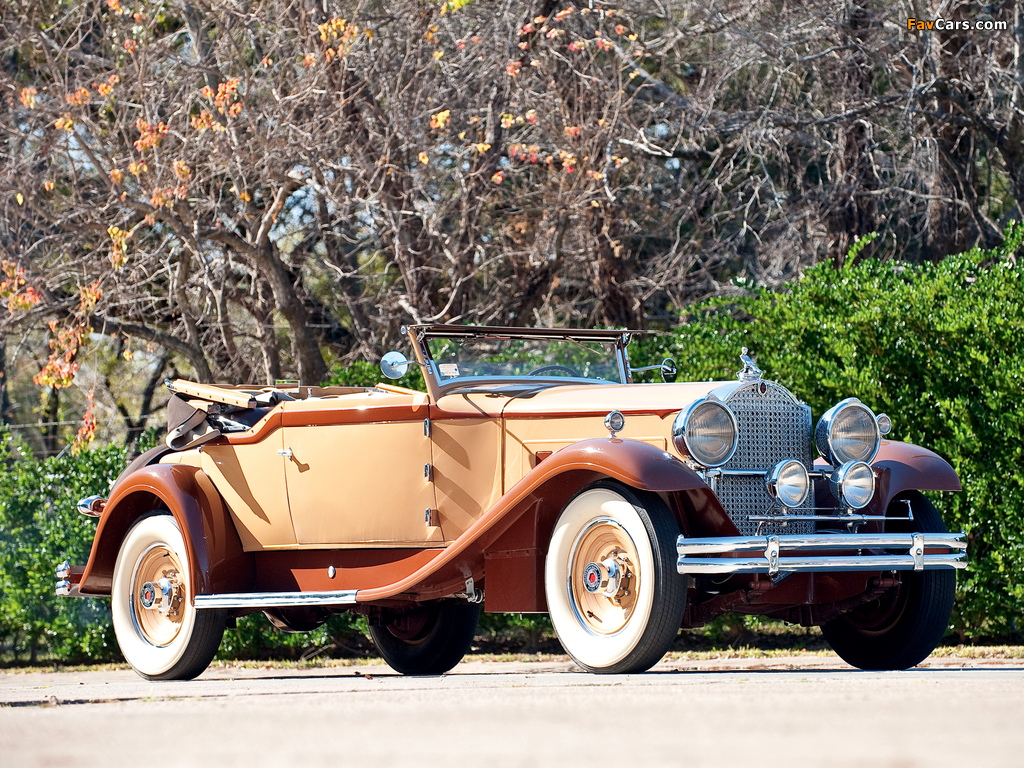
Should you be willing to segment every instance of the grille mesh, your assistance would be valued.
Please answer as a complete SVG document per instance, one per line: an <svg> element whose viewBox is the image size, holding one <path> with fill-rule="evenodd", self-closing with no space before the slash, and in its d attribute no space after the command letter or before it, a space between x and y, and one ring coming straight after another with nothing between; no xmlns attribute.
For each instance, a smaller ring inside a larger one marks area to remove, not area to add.
<svg viewBox="0 0 1024 768"><path fill-rule="evenodd" d="M809 470L813 465L810 416L807 407L796 403L785 390L769 382L754 381L741 385L726 401L736 416L739 429L739 442L735 454L721 469L757 470L760 474L753 476L725 476L717 478L716 491L726 511L741 535L756 535L758 525L748 520L749 515L772 513L774 503L765 486L763 474L782 459L799 459ZM767 524L761 530L762 535L814 533L814 522L789 523L789 525ZM788 514L811 514L814 504L813 487L803 505ZM763 395L759 390L763 384L767 388Z"/></svg>

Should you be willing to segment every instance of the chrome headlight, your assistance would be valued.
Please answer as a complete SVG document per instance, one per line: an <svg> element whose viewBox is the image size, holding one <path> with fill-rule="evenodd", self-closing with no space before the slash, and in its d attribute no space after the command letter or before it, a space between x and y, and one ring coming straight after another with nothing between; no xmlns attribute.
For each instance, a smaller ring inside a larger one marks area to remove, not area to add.
<svg viewBox="0 0 1024 768"><path fill-rule="evenodd" d="M875 487L875 478L871 467L863 461L854 461L843 464L832 473L829 479L830 488L834 497L844 505L856 509L862 508L869 503L873 495Z"/></svg>
<svg viewBox="0 0 1024 768"><path fill-rule="evenodd" d="M815 443L820 454L833 465L856 461L870 462L876 455L880 442L880 430L874 413L856 398L849 398L842 401L826 412L819 421L815 430Z"/></svg>
<svg viewBox="0 0 1024 768"><path fill-rule="evenodd" d="M717 467L729 461L736 449L738 442L738 425L734 414L725 404L711 396L697 401L677 416L673 424L673 440L676 448L681 454L688 455L704 467Z"/></svg>
<svg viewBox="0 0 1024 768"><path fill-rule="evenodd" d="M803 464L797 460L791 459L781 461L765 475L765 481L769 493L787 508L797 508L807 499L810 487L809 475Z"/></svg>

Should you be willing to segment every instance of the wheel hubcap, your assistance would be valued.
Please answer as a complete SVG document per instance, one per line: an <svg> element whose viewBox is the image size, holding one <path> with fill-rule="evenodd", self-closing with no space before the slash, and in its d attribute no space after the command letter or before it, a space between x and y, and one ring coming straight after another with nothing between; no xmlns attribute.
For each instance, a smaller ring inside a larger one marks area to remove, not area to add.
<svg viewBox="0 0 1024 768"><path fill-rule="evenodd" d="M132 578L131 605L134 624L139 635L151 645L164 646L172 642L182 627L184 590L180 577L182 569L176 554L163 544L154 544L146 550L138 560Z"/></svg>
<svg viewBox="0 0 1024 768"><path fill-rule="evenodd" d="M635 547L629 535L618 522L610 518L600 518L590 522L578 535L573 545L569 562L568 587L577 618L591 633L610 634L620 631L628 622L633 612L640 576L636 564L638 560Z"/></svg>
<svg viewBox="0 0 1024 768"><path fill-rule="evenodd" d="M626 569L626 564L624 560L620 564L620 560L615 557L609 557L599 563L594 562L588 563L583 572L583 585L586 591L591 594L599 593L610 598L616 597L620 592L622 588L623 575Z"/></svg>

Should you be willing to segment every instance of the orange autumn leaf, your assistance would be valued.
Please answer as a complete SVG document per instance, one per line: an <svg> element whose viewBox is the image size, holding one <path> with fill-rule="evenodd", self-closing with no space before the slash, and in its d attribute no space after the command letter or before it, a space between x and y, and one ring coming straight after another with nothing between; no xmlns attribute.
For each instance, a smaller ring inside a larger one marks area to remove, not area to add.
<svg viewBox="0 0 1024 768"><path fill-rule="evenodd" d="M430 121L430 125L431 129L442 129L446 127L450 121L450 110L446 109L431 116Z"/></svg>

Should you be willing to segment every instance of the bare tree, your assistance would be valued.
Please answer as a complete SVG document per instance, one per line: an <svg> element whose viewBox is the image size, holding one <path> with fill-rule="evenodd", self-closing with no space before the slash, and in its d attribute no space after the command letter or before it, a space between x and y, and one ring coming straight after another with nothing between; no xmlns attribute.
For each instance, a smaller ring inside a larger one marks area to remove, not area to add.
<svg viewBox="0 0 1024 768"><path fill-rule="evenodd" d="M991 245L1024 199L1022 102L1024 22L1016 4L986 9L954 2L925 7L813 0L799 4L705 0L665 3L466 2L299 0L171 0L167 2L0 0L0 83L6 99L0 119L0 239L10 312L0 325L3 337L49 340L43 375L58 422L57 390L71 382L80 351L98 334L149 345L153 368L174 366L199 379L321 381L335 362L378 356L407 321L636 326L669 324L692 301L760 285L778 286L821 258L842 259L852 238L877 230L876 253L931 260L978 243ZM138 380L132 406L108 404L135 435L154 405L149 368ZM909 18L1007 22L1006 30L907 28Z"/></svg>

